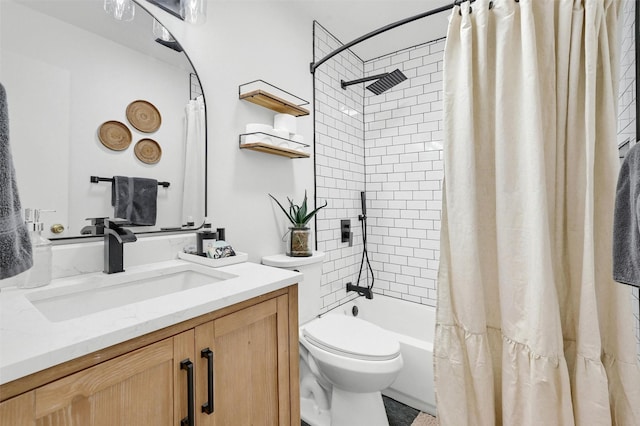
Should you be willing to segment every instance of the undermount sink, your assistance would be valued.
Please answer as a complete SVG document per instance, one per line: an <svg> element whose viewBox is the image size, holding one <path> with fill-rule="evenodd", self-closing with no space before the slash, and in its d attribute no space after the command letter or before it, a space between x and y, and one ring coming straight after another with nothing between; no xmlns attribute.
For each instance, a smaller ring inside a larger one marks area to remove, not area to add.
<svg viewBox="0 0 640 426"><path fill-rule="evenodd" d="M57 322L81 317L102 311L152 299L158 297L220 282L237 276L225 272L195 264L179 264L137 271L128 271L109 275L100 273L90 274L80 278L74 277L60 280L60 285L53 288L36 291L27 295L27 299L50 321Z"/></svg>

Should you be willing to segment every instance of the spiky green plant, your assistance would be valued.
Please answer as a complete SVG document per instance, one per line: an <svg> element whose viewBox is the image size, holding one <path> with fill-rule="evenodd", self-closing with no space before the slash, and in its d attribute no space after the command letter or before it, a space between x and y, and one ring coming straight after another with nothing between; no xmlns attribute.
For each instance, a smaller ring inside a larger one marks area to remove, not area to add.
<svg viewBox="0 0 640 426"><path fill-rule="evenodd" d="M324 205L317 208L310 212L307 212L307 194L305 190L304 200L300 206L294 204L293 200L287 197L290 205L288 212L283 206L273 195L269 194L269 195L278 205L290 221L295 227L306 227L306 225L320 209L326 207L328 203L325 201Z"/></svg>

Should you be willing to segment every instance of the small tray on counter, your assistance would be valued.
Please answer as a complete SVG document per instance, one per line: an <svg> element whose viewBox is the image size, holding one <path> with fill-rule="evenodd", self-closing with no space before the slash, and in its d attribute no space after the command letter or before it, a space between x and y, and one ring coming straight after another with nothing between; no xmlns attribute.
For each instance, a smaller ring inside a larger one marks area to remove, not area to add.
<svg viewBox="0 0 640 426"><path fill-rule="evenodd" d="M236 255L228 257L216 259L212 258L190 254L182 252L178 252L178 256L180 259L200 264L206 266L215 268L245 262L248 260L248 254L236 251L235 250Z"/></svg>

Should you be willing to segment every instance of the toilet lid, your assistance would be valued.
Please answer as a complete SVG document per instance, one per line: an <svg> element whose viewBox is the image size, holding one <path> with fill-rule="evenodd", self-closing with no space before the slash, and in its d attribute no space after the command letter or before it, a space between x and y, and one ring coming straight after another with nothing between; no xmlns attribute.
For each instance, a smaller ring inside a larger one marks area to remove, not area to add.
<svg viewBox="0 0 640 426"><path fill-rule="evenodd" d="M400 344L389 332L378 326L366 321L357 318L344 315L327 315L311 322L304 327L303 334L308 342L329 352L339 355L357 359L377 361L395 359L400 353Z"/></svg>

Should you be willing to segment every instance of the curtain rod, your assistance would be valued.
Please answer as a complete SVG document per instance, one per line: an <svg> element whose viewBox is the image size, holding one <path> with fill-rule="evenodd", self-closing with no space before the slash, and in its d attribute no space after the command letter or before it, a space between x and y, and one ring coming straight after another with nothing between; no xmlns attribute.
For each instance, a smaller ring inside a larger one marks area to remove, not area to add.
<svg viewBox="0 0 640 426"><path fill-rule="evenodd" d="M410 22L452 9L456 5L460 4L461 0L456 0L451 4L447 5L410 17L387 25L364 35L340 47L316 62L310 63L310 70L311 74L314 74L316 69L322 64L334 56L355 45L370 38Z"/></svg>

